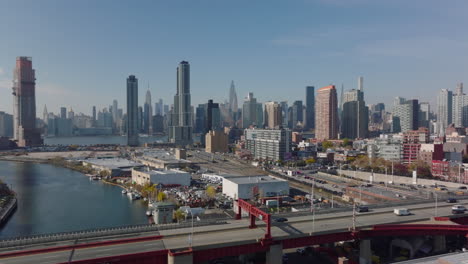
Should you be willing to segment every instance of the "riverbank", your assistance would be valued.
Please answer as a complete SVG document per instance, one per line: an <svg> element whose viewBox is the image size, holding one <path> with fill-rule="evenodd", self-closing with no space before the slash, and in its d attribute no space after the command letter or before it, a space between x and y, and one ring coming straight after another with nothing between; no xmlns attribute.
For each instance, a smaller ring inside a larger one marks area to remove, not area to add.
<svg viewBox="0 0 468 264"><path fill-rule="evenodd" d="M9 219L13 214L17 207L17 200L16 198L12 198L8 203L0 212L0 226L3 226Z"/></svg>

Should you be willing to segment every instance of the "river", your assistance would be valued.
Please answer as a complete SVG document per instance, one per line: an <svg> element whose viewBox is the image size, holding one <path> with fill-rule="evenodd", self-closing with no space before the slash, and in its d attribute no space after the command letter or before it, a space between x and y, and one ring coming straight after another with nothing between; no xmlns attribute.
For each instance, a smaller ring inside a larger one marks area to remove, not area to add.
<svg viewBox="0 0 468 264"><path fill-rule="evenodd" d="M147 206L141 201L132 201L125 195L121 194L121 188L98 181L91 181L81 173L67 169L45 164L0 161L0 179L12 187L17 194L18 202L18 207L16 211L4 226L0 227L0 238L36 235L37 234L65 232L108 227L143 224L149 223L145 214Z"/></svg>
<svg viewBox="0 0 468 264"><path fill-rule="evenodd" d="M62 137L44 137L44 144L51 145L87 145L106 144L127 145L127 136L118 136L84 136ZM167 142L167 136L140 136L139 139L140 144L147 143L152 143L157 141L160 142Z"/></svg>

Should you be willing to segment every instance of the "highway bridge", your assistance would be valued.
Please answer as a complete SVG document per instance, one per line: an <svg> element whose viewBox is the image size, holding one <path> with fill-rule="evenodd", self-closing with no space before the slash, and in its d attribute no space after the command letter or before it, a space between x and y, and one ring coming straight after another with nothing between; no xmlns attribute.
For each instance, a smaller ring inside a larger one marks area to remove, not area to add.
<svg viewBox="0 0 468 264"><path fill-rule="evenodd" d="M110 263L114 264L139 263L208 263L212 260L229 256L238 256L264 252L267 263L282 263L282 250L313 245L325 245L336 242L355 240L360 241L360 249L361 263L370 263L371 253L371 239L377 237L434 236L434 248L443 252L445 245L445 236L457 236L464 240L468 234L468 218L463 215L451 215L451 204L440 204L436 210L434 203L430 203L408 206L413 215L398 216L393 213L393 207L376 209L370 212L354 214L350 211L338 213L289 217L287 222L280 223L273 221L270 215L240 202L241 209L249 211L251 217L238 220L230 220L225 224L206 226L188 227L177 229L141 232L123 236L105 237L98 239L65 241L18 247L0 249L0 263L5 264L36 263L40 264L53 263L97 264ZM191 246L188 238L194 231ZM463 204L468 201L459 201Z"/></svg>

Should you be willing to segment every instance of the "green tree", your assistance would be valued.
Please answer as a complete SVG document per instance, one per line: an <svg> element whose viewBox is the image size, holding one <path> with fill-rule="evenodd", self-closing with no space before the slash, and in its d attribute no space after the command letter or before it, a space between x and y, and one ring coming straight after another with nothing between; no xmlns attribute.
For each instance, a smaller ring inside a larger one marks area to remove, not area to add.
<svg viewBox="0 0 468 264"><path fill-rule="evenodd" d="M214 198L216 194L216 190L214 186L209 186L205 189L207 190L205 191L207 196L210 198Z"/></svg>
<svg viewBox="0 0 468 264"><path fill-rule="evenodd" d="M323 141L322 144L322 150L325 151L328 149L332 148L333 147L333 143L329 141Z"/></svg>
<svg viewBox="0 0 468 264"><path fill-rule="evenodd" d="M310 158L306 160L306 164L309 164L307 165L315 163L317 161L313 158Z"/></svg>

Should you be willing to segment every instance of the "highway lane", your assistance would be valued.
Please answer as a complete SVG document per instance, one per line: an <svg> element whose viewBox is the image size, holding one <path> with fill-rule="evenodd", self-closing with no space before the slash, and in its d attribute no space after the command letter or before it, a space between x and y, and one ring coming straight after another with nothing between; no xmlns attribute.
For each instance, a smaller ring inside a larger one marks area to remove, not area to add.
<svg viewBox="0 0 468 264"><path fill-rule="evenodd" d="M76 260L134 253L167 248L172 249L188 247L188 235L190 232L190 228L185 228L175 231L168 230L159 232L164 236L163 241L154 241L140 242L80 249L75 251L73 259ZM312 220L312 216L290 217L288 222L284 223L273 223L272 230L273 237L277 239L284 238L293 235L307 235L311 233L317 234L335 231L346 230L352 226L352 217L350 212L329 215L317 215L314 223ZM219 226L211 227L213 231L195 234L193 242L195 248L201 246L211 246L216 247L224 243L229 243L233 242L246 243L252 242L257 239L262 238L265 232L265 227L261 222L257 222L260 228L254 229L248 229L247 219L231 222L234 223L227 226ZM417 221L422 221L427 220L434 216L435 210L431 203L417 206L408 206L414 214L407 216L397 216L393 214L393 208L376 209L374 212L358 214L356 218L356 223L357 227L363 227L381 224L391 224L400 222ZM63 262L67 261L71 251L61 251L48 253L0 259L0 263L10 264L29 263L38 263L42 264ZM441 204L438 208L438 216L446 216L451 214L451 204ZM208 227L195 227L194 232L206 231Z"/></svg>

